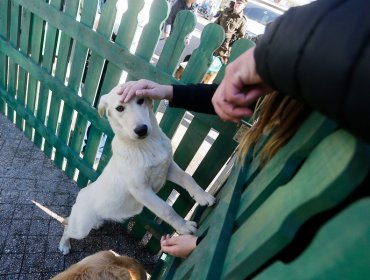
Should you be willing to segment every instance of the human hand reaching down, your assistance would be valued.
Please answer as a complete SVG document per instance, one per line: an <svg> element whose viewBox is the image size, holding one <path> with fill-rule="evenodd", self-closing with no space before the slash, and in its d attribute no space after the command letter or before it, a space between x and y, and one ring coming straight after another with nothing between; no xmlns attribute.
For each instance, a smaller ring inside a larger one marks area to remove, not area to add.
<svg viewBox="0 0 370 280"><path fill-rule="evenodd" d="M272 89L264 82L256 71L256 67L254 57L254 47L244 53L234 61L227 66L226 69L224 78L215 93L212 99L212 102L216 112L222 120L229 121L238 122L245 117L251 117L253 113L253 108L250 107L256 102L258 98L272 91Z"/></svg>

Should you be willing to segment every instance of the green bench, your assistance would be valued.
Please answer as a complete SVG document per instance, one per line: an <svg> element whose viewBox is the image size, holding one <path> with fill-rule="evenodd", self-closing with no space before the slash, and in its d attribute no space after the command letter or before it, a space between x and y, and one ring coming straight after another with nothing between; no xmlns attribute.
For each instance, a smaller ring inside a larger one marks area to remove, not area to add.
<svg viewBox="0 0 370 280"><path fill-rule="evenodd" d="M263 169L259 168L258 159L252 160L248 157L243 168L234 167L227 181L217 195L219 201L215 207L195 210L193 217L200 225L198 234L205 237L186 261L168 257L161 261L153 273L152 279L197 279L292 278L337 278L352 279L369 278L369 228L368 172L370 162L369 147L346 132L338 129L334 123L314 112L310 116L287 145L283 147ZM166 0L153 0L149 15L150 20L143 29L134 55L129 52L138 24L137 17L144 4L143 0L129 1L114 42L111 40L114 21L116 0L107 1L97 31L92 29L97 7L96 0L85 0L79 19L79 0L0 0L0 110L62 169L82 187L97 178L110 157L110 145L113 134L106 119L101 119L93 105L99 99L99 95L107 92L119 82L123 71L128 72L127 80L146 78L162 83L196 83L201 81L211 62L212 53L225 38L222 28L214 24L207 25L202 32L199 46L194 52L179 82L172 77L184 49L184 38L195 26L195 16L188 12L179 12L173 33L166 42L156 64L150 62L160 38L161 25L170 11ZM166 134L179 143L173 157L184 170L191 166L193 178L204 188L214 185L214 180L230 160L238 144L234 139L239 129L237 125L220 121L217 117L194 113L191 120L184 110L167 108L161 118L160 125ZM160 235L174 231L145 209L143 213L124 224L131 235L143 242L149 251L158 252ZM163 199L174 198L173 189L178 197L172 205L178 213L185 217L193 207L194 201L178 186L168 183L159 194ZM234 44L230 61L254 44L247 40L240 40ZM107 137L100 161L94 160L103 134ZM84 153L80 153L88 123L92 125ZM82 79L88 54L89 66L82 86ZM199 151L210 145L208 152L199 159ZM224 67L216 78L216 83L222 79ZM187 130L179 141L179 130Z"/></svg>
<svg viewBox="0 0 370 280"><path fill-rule="evenodd" d="M370 209L369 185L370 181L370 146L363 143L344 130L338 129L333 122L315 112L306 119L292 139L260 170L258 155L252 161L250 154L242 168L235 166L227 182L218 195L219 203L211 210L207 210L199 216L200 226L197 234L204 237L194 252L185 261L168 256L153 276L154 279L244 279L248 278L267 279L368 279L370 275L370 223L368 216Z"/></svg>

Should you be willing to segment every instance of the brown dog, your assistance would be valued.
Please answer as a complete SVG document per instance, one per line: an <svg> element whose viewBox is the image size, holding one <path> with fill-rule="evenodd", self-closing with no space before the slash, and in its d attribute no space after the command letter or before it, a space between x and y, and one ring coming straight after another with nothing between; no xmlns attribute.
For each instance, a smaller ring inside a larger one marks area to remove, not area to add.
<svg viewBox="0 0 370 280"><path fill-rule="evenodd" d="M70 267L65 271L55 276L52 280L119 280L146 280L147 278L146 273L142 265L135 260L126 256L121 256L117 255L111 251L102 251L87 257Z"/></svg>

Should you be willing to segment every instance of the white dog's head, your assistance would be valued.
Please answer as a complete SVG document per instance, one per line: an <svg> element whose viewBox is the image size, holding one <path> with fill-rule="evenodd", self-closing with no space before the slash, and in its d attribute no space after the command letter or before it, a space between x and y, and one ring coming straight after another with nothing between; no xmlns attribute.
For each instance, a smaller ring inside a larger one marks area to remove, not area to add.
<svg viewBox="0 0 370 280"><path fill-rule="evenodd" d="M101 97L98 107L98 111L101 117L106 112L108 119L113 130L116 135L121 138L126 139L128 138L133 140L146 138L152 132L152 125L155 118L152 109L152 103L151 99L135 96L127 103L121 102L121 96L118 94L119 86L117 86L107 94L102 96Z"/></svg>

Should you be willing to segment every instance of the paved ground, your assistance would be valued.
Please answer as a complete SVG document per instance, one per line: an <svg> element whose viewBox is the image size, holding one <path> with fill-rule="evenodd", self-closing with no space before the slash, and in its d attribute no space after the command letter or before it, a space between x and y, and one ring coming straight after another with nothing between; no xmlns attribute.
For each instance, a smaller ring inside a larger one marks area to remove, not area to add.
<svg viewBox="0 0 370 280"><path fill-rule="evenodd" d="M127 235L121 226L116 223L105 224L101 229L91 232L88 238L81 241L72 242L72 252L64 257L58 250L58 243L64 229L59 221L42 210L37 205L42 206L56 214L63 217L67 216L78 192L78 188L62 171L55 167L49 159L11 123L0 113L0 279L48 279L72 264L91 254L101 250L112 249L120 254L124 254L137 259L150 271L158 258L145 251L137 242Z"/></svg>

